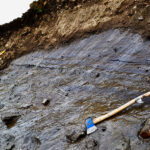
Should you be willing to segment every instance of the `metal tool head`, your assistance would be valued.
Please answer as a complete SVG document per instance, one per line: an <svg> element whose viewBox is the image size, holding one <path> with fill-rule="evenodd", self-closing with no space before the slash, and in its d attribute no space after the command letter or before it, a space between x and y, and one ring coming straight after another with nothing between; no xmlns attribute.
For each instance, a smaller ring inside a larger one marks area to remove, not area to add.
<svg viewBox="0 0 150 150"><path fill-rule="evenodd" d="M92 120L92 118L88 118L86 121L86 126L87 134L90 134L96 131L97 129L97 128L94 124Z"/></svg>
<svg viewBox="0 0 150 150"><path fill-rule="evenodd" d="M139 97L136 101L137 103L142 104L144 103L142 99L140 98Z"/></svg>

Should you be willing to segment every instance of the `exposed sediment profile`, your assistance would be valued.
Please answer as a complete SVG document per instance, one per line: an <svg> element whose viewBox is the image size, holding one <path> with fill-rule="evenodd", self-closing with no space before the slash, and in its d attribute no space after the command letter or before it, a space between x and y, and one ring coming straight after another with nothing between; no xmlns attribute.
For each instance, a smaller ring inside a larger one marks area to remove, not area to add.
<svg viewBox="0 0 150 150"><path fill-rule="evenodd" d="M117 28L123 28L132 29L133 32L137 32L147 39L150 39L150 14L149 16L150 8L150 3L145 0L140 0L136 1L132 0L91 0L93 1L87 0L40 0L39 2L35 2L30 6L30 10L24 14L22 18L17 19L8 24L0 26L0 50L6 49L5 54L0 56L0 70L7 66L14 59L24 54L41 49L48 49L57 45L67 43L72 40L77 38L81 38L90 34L94 32L100 32L108 29Z"/></svg>

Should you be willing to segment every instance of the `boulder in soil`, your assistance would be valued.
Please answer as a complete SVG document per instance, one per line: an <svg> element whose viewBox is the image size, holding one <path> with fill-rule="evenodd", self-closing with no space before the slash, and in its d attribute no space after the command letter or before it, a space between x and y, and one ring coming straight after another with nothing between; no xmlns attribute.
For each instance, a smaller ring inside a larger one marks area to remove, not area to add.
<svg viewBox="0 0 150 150"><path fill-rule="evenodd" d="M73 126L69 128L68 128L66 132L66 138L69 143L74 143L78 141L84 137L86 136L86 131L85 127L81 126L74 126L76 127Z"/></svg>

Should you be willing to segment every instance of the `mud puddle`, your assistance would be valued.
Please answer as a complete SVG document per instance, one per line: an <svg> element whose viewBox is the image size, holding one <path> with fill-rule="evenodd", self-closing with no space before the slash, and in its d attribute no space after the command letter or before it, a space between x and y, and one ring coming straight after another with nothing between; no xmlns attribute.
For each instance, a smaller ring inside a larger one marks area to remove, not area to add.
<svg viewBox="0 0 150 150"><path fill-rule="evenodd" d="M123 150L127 149L138 150L149 149L150 142L140 140L137 135L143 121L150 116L149 111L150 105L134 105L125 111L106 121L98 125L98 130L93 134L74 144L69 144L66 140L65 134L67 129L73 126L83 125L86 118L101 115L127 102L131 99L150 90L149 83L150 85L150 41L144 42L138 34L133 34L128 31L121 31L117 29L108 31L97 35L93 35L82 40L76 41L70 45L47 51L38 51L20 58L12 62L8 69L1 71L0 80L0 107L0 111L1 117L10 116L14 113L19 113L19 118L11 128L7 128L6 124L1 119L0 124L0 149L27 149L52 150L56 149L60 150L67 149L97 149L110 150L119 149ZM43 99L49 99L50 103L46 106L42 105Z"/></svg>

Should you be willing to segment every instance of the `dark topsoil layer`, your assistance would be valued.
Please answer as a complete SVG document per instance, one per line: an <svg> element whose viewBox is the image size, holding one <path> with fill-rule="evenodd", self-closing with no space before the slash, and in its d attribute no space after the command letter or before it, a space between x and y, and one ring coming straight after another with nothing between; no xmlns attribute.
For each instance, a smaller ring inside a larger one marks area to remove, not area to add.
<svg viewBox="0 0 150 150"><path fill-rule="evenodd" d="M30 10L24 14L22 18L19 18L9 23L0 26L0 50L6 49L6 53L0 56L0 69L6 68L12 60L25 54L39 49L49 49L57 45L67 43L77 38L81 38L86 36L94 32L100 32L109 29L114 28L118 28L131 29L132 32L137 32L142 35L145 40L150 40L150 0L122 0L120 1L98 0L40 0L37 2L35 2L30 5Z"/></svg>

